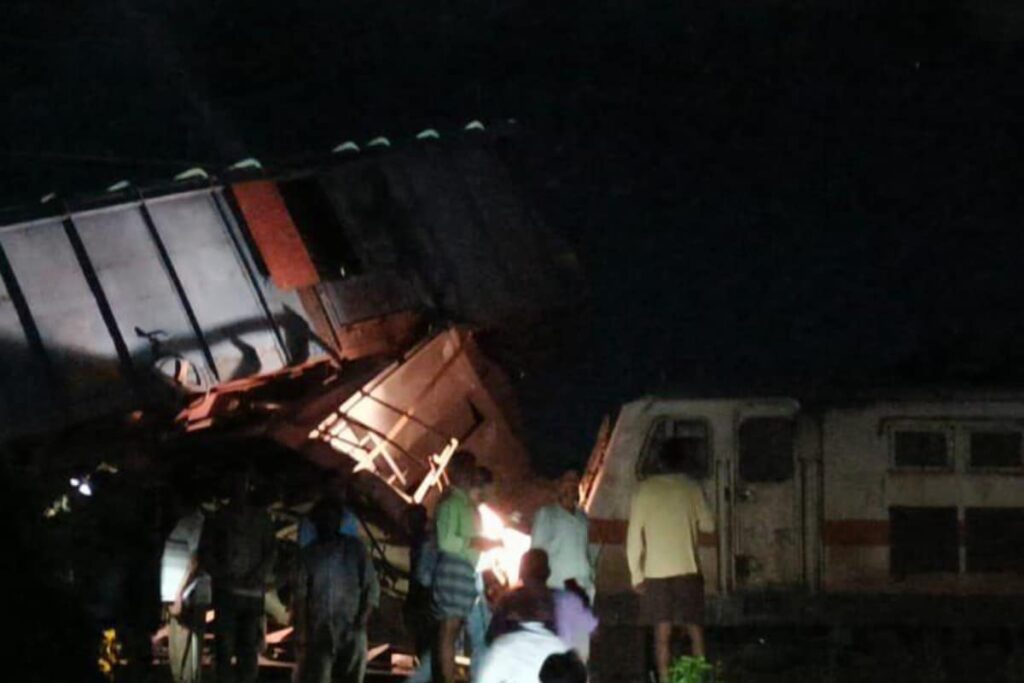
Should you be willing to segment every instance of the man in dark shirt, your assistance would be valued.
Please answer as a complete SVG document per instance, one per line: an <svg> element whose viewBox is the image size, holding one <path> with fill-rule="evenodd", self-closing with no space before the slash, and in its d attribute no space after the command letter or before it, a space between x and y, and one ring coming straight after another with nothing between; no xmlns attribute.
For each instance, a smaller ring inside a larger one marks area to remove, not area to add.
<svg viewBox="0 0 1024 683"><path fill-rule="evenodd" d="M233 482L233 492L229 503L214 516L200 542L200 562L211 574L214 594L217 683L252 683L257 680L259 650L261 642L265 589L276 558L276 540L272 521L267 511L250 503L249 476L239 475Z"/></svg>
<svg viewBox="0 0 1024 683"><path fill-rule="evenodd" d="M425 507L421 505L414 505L407 510L405 521L410 547L410 574L408 591L404 607L404 615L407 628L414 637L415 652L420 661L419 666L408 679L406 683L428 683L432 677L432 657L431 650L437 627L430 609L433 574L437 563L438 550Z"/></svg>
<svg viewBox="0 0 1024 683"><path fill-rule="evenodd" d="M555 631L555 604L554 593L546 584L550 574L547 555L544 550L535 548L526 552L521 559L520 568L520 578L522 585L508 592L498 601L487 634L487 641L492 642L501 636L516 631L521 623L534 622L545 624L551 631Z"/></svg>
<svg viewBox="0 0 1024 683"><path fill-rule="evenodd" d="M333 680L349 683L361 683L365 675L367 662L367 623L372 609L378 605L380 589L373 563L361 540L337 532L344 512L339 505L325 504L317 507L312 515L318 539L301 552L295 584L295 608L297 645L300 653L298 683L328 683ZM331 677L336 665L340 673Z"/></svg>
<svg viewBox="0 0 1024 683"><path fill-rule="evenodd" d="M545 660L539 675L540 683L586 683L588 677L586 667L576 653L571 651L560 654L552 654Z"/></svg>

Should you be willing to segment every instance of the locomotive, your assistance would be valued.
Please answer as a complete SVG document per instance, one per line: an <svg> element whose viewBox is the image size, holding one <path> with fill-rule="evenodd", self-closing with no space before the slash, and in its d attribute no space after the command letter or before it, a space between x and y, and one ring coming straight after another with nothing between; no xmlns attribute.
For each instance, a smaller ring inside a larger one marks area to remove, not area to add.
<svg viewBox="0 0 1024 683"><path fill-rule="evenodd" d="M771 621L838 622L912 619L959 623L973 618L986 623L1018 619L1024 587L1024 395L966 390L884 391L843 399L646 397L623 405L614 419L606 419L584 476L582 492L597 550L598 609L606 623L629 623L637 616L624 549L631 494L637 483L654 472L657 451L667 439L683 440L692 458L692 476L699 480L716 518L716 533L701 537L699 553L708 594L710 621L723 625Z"/></svg>

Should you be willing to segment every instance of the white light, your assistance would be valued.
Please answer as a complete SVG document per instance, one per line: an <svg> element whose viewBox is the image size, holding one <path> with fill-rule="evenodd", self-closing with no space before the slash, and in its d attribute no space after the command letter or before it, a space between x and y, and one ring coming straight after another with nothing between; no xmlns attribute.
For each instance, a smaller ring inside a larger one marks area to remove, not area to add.
<svg viewBox="0 0 1024 683"><path fill-rule="evenodd" d="M78 492L87 497L92 496L92 491L91 487L88 482L82 482L78 487Z"/></svg>
<svg viewBox="0 0 1024 683"><path fill-rule="evenodd" d="M477 567L479 571L490 569L501 579L505 580L511 586L519 582L519 565L522 557L530 548L531 541L530 536L506 525L499 514L485 504L481 504L479 508L481 523L481 533L483 537L502 541L502 546L482 553Z"/></svg>
<svg viewBox="0 0 1024 683"><path fill-rule="evenodd" d="M77 478L71 478L70 481L70 486L74 488L78 488L81 483L81 481Z"/></svg>

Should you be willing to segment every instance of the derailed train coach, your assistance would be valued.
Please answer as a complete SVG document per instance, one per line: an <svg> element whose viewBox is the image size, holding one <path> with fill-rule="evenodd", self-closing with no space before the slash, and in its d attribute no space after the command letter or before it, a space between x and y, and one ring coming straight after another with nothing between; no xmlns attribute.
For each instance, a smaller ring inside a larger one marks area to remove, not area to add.
<svg viewBox="0 0 1024 683"><path fill-rule="evenodd" d="M701 536L699 553L708 593L710 621L722 625L774 622L848 623L911 620L959 624L975 621L991 625L1019 619L1024 612L1024 394L951 390L926 392L877 392L852 399L801 401L788 398L646 398L626 404L602 430L583 482L584 501L592 523L592 540L598 547L598 607L607 623L630 623L637 619L635 596L631 592L624 546L631 494L636 484L655 471L655 456L665 439L685 439L694 458L693 476L699 479L716 518L716 533Z"/></svg>
<svg viewBox="0 0 1024 683"><path fill-rule="evenodd" d="M399 145L378 137L362 148L349 142L299 168L265 169L252 159L214 175L195 169L165 184L118 183L99 195L64 198L47 195L39 205L0 215L0 447L16 444L27 475L58 489L98 467L113 467L128 459L170 485L224 459L181 454L239 450L231 444L256 438L355 480L369 515L394 530L409 504L432 504L446 483L444 469L455 448L473 448L497 477L499 494L509 510L534 508L538 487L514 485L533 478L502 360L535 354L547 335L573 319L587 295L581 270L571 248L534 210L517 163L516 126L473 123L451 134L429 131Z"/></svg>
<svg viewBox="0 0 1024 683"><path fill-rule="evenodd" d="M253 162L209 175L195 171L167 183L119 183L96 196L56 198L0 216L0 452L5 474L33 488L48 541L63 549L53 573L82 602L90 623L108 625L128 614L136 625L158 621L159 599L126 599L133 587L115 580L128 559L144 569L132 575L144 592L158 586L160 548L174 521L174 491L183 486L208 502L218 498L228 473L254 469L282 540L295 540L295 522L321 490L326 469L349 478L351 499L381 573L389 606L394 608L405 580L404 513L411 504L432 505L446 486L445 467L455 448L474 449L498 479L498 510L528 509L518 491L543 499L544 486L520 486L533 479L502 361L535 353L547 334L579 310L587 292L573 251L535 212L516 164L514 125L484 127L475 122L460 132L424 135L393 147L381 137L362 148L349 142L299 168L263 169ZM373 628L374 642L401 642L400 610L382 608ZM492 532L524 541L493 515ZM283 557L279 577L287 584L288 558Z"/></svg>
<svg viewBox="0 0 1024 683"><path fill-rule="evenodd" d="M0 216L0 439L45 433L112 414L130 411L160 398L167 384L188 395L325 360L395 358L421 339L427 324L455 320L497 337L505 330L514 342L532 323L578 307L586 290L573 252L534 212L514 165L513 126L485 128L476 122L463 131L425 137L392 147L381 137L362 150L352 142L299 168L263 169L254 161L213 174L195 169L172 182L141 184L122 182L95 196L45 197L42 203Z"/></svg>

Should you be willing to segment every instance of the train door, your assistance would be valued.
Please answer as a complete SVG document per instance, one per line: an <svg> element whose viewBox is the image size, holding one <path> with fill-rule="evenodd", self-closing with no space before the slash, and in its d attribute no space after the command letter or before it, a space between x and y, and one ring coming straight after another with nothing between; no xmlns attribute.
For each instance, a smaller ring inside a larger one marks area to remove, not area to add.
<svg viewBox="0 0 1024 683"><path fill-rule="evenodd" d="M797 474L795 447L796 437L796 405L789 403L748 404L738 409L735 418L735 445L732 481L728 494L731 511L731 531L733 556L732 585L739 590L792 586L800 582L803 572L800 478Z"/></svg>

